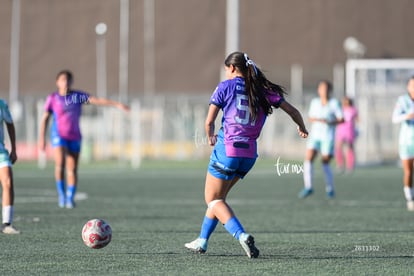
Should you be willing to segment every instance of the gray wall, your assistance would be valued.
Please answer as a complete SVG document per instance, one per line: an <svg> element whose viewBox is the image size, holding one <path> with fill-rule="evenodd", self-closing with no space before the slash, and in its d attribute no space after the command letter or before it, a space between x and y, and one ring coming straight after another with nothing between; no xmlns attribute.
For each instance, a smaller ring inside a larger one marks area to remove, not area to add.
<svg viewBox="0 0 414 276"><path fill-rule="evenodd" d="M318 78L332 78L330 68L336 63L344 63L346 58L342 45L344 39L350 35L355 36L368 47L368 58L393 57L414 58L414 38L409 30L414 24L414 1L404 0L240 0L241 28L241 50L246 51L263 68L269 71L269 76L275 81L289 86L288 68L293 63L303 64L305 71L305 84L312 87ZM119 0L21 0L22 6L20 65L20 95L43 96L54 89L54 79L58 70L65 68L73 70L75 77L75 86L96 94L96 80L95 25L102 20L108 24L107 42L108 76L108 92L116 96L118 88L119 50ZM156 93L203 93L212 91L220 79L220 69L225 56L225 0L156 0ZM143 0L130 0L129 89L133 97L143 94ZM11 11L11 0L0 0L0 62L1 66L0 83L0 96L8 98L9 82Z"/></svg>

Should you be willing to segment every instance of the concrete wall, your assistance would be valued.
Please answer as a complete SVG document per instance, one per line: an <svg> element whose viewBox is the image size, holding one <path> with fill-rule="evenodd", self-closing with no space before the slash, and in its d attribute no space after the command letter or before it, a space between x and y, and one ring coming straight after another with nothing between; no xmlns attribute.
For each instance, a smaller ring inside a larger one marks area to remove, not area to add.
<svg viewBox="0 0 414 276"><path fill-rule="evenodd" d="M267 69L272 80L289 86L288 69L292 63L302 64L305 69L305 84L311 87L318 78L332 78L330 68L336 63L345 63L346 57L341 43L349 35L355 36L368 47L367 57L414 57L414 37L410 33L414 18L411 14L414 9L414 1L405 0L240 0L241 30L241 50L246 51L262 68ZM102 21L107 23L108 92L113 96L117 95L119 70L119 0L21 0L20 91L21 95L43 96L53 90L55 75L60 69L69 68L75 73L75 86L96 94L96 78L95 25ZM156 69L156 93L210 93L220 79L220 70L225 56L225 0L155 0L156 16L155 37ZM145 69L143 63L143 0L130 0L129 84L130 96L135 97L143 94L143 74ZM0 83L0 97L8 98L9 84L11 9L12 0L0 0L0 62L1 66ZM280 67L286 68L286 73L277 74Z"/></svg>

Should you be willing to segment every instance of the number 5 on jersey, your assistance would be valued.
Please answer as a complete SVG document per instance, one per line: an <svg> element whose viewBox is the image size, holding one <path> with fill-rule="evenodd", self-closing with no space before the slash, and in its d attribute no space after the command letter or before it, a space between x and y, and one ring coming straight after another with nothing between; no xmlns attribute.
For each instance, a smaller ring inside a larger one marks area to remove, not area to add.
<svg viewBox="0 0 414 276"><path fill-rule="evenodd" d="M250 122L250 112L248 104L248 99L247 95L241 94L237 94L237 107L236 105L237 110L237 114L235 118L235 121L240 124L243 125L247 125L250 123L251 126L254 126L256 121L255 120L251 122ZM244 112L244 116L242 118L241 114L243 114Z"/></svg>

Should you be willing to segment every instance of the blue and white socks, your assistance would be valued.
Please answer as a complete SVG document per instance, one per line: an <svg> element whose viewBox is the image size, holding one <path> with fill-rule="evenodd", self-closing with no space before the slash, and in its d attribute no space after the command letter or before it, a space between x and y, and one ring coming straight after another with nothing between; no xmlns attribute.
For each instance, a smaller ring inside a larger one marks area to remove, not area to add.
<svg viewBox="0 0 414 276"><path fill-rule="evenodd" d="M329 164L323 163L322 165L325 177L326 187L326 191L327 193L331 193L334 192L333 176L332 171Z"/></svg>
<svg viewBox="0 0 414 276"><path fill-rule="evenodd" d="M202 225L200 233L199 238L202 239L208 240L215 229L218 223L218 219L212 219L205 216ZM234 237L238 240L239 240L240 234L244 233L244 229L242 225L237 218L238 217L232 217L224 224L224 228Z"/></svg>
<svg viewBox="0 0 414 276"><path fill-rule="evenodd" d="M74 206L74 199L76 191L77 186L75 185L69 185L67 186L66 197L66 206L70 208L73 208Z"/></svg>
<svg viewBox="0 0 414 276"><path fill-rule="evenodd" d="M311 161L305 159L304 164L304 174L303 172L304 186L305 190L303 191L312 191L313 189L313 165ZM326 191L329 197L333 197L335 191L334 187L333 174L330 165L326 163L323 163L322 166L325 178L326 187Z"/></svg>
<svg viewBox="0 0 414 276"><path fill-rule="evenodd" d="M313 163L307 160L305 161L304 162L304 175L303 173L304 181L304 185L305 189L310 190L312 190L313 186L312 184L313 176Z"/></svg>
<svg viewBox="0 0 414 276"><path fill-rule="evenodd" d="M203 221L201 229L199 238L205 239L208 240L210 236L214 231L218 223L218 221L216 218L214 219L205 216Z"/></svg>
<svg viewBox="0 0 414 276"><path fill-rule="evenodd" d="M56 187L58 195L59 201L59 207L64 208L65 206L71 208L75 207L74 206L74 199L76 191L77 186L72 184L73 185L67 185L66 190L65 192L65 184L64 180L59 180L57 181L56 182Z"/></svg>
<svg viewBox="0 0 414 276"><path fill-rule="evenodd" d="M227 231L234 237L238 240L239 240L240 236L240 234L244 233L244 231L243 227L239 221L236 217L232 217L226 222L224 226Z"/></svg>
<svg viewBox="0 0 414 276"><path fill-rule="evenodd" d="M56 187L58 195L58 201L59 207L63 208L65 205L65 184L64 180L57 180L56 183Z"/></svg>

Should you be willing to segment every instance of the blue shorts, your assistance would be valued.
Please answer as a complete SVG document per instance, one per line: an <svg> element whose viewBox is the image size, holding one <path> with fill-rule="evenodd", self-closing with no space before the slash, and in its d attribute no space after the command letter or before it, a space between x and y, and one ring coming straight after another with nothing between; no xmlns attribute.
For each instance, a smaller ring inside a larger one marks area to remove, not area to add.
<svg viewBox="0 0 414 276"><path fill-rule="evenodd" d="M80 153L81 149L81 140L69 140L62 138L58 135L52 135L51 137L51 141L52 147L62 147L66 149L68 151L74 153Z"/></svg>
<svg viewBox="0 0 414 276"><path fill-rule="evenodd" d="M209 162L208 172L215 177L220 179L227 180L231 180L237 177L243 178L250 170L255 164L256 158L236 157L227 157L224 144L222 142L216 144L210 158L210 164Z"/></svg>

